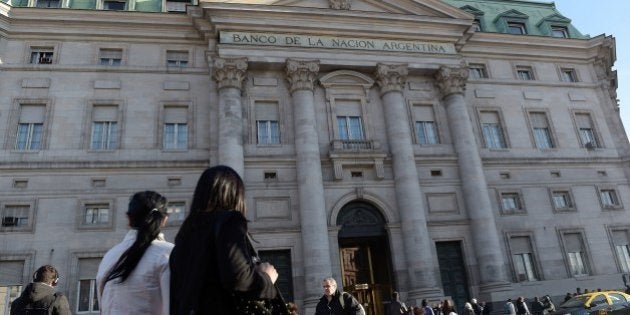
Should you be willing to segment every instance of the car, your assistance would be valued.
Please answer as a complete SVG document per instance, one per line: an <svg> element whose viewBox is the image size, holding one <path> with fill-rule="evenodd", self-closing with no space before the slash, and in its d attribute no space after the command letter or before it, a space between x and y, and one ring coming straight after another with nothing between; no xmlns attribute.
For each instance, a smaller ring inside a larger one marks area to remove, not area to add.
<svg viewBox="0 0 630 315"><path fill-rule="evenodd" d="M600 292L594 292L575 296L558 306L552 314L555 315L607 315L630 314L630 295L619 291L604 291Z"/></svg>

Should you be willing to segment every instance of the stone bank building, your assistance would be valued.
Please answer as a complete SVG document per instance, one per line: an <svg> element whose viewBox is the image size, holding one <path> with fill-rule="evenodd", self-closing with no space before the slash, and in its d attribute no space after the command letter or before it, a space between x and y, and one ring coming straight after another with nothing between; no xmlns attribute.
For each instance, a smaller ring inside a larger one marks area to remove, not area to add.
<svg viewBox="0 0 630 315"><path fill-rule="evenodd" d="M511 0L203 0L191 3L169 0L1 0L0 11L0 314L7 314L9 305L40 264L54 264L61 273L59 289L68 296L74 314L98 314L94 282L96 268L105 251L122 239L127 230L125 213L129 197L138 190L156 190L169 198L170 220L164 234L172 241L188 209L199 174L210 165L225 164L234 167L246 180L250 225L262 256L277 266L284 295L309 315L321 294L321 280L329 275L358 296L370 314L381 314L392 290L400 291L404 300L417 305L421 299L454 299L459 307L471 297L498 303L519 296L561 296L576 289L623 288L622 274L630 271L630 161L630 148L618 111L614 37L582 35L551 3Z"/></svg>

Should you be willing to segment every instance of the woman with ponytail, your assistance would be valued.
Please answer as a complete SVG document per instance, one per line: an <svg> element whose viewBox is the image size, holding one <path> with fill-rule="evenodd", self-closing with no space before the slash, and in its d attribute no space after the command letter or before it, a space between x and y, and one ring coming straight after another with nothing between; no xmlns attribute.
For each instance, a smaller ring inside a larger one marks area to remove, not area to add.
<svg viewBox="0 0 630 315"><path fill-rule="evenodd" d="M101 314L114 314L118 315L133 314L143 314L164 315L168 314L169 302L170 273L168 263L173 244L165 241L160 231L167 221L167 199L154 191L145 191L134 194L130 200L127 213L130 229L122 241L107 252L100 263L96 277L99 303Z"/></svg>

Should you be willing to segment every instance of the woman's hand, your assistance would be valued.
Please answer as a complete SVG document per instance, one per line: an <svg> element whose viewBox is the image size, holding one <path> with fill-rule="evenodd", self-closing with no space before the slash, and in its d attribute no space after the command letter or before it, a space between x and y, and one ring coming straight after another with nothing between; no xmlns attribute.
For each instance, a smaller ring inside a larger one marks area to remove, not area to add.
<svg viewBox="0 0 630 315"><path fill-rule="evenodd" d="M267 262L263 262L258 265L258 267L261 271L265 273L270 277L271 280L274 285L279 275L278 274L274 266Z"/></svg>

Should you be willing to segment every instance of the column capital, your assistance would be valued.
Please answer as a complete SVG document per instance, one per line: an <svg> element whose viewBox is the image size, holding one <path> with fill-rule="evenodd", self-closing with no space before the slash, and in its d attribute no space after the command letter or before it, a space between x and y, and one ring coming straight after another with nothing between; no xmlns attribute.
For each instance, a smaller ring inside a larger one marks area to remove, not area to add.
<svg viewBox="0 0 630 315"><path fill-rule="evenodd" d="M319 60L305 60L287 59L286 64L286 71L287 79L290 84L290 91L292 93L298 90L308 90L312 91L314 88L314 83L319 70Z"/></svg>
<svg viewBox="0 0 630 315"><path fill-rule="evenodd" d="M231 87L241 90L242 88L242 81L244 80L248 66L247 62L247 58L244 57L240 58L215 58L213 62L214 69L213 78L217 81L219 90L223 88Z"/></svg>
<svg viewBox="0 0 630 315"><path fill-rule="evenodd" d="M397 91L402 92L407 79L408 71L407 64L399 64L395 65L387 64L378 64L376 68L375 74L377 83L381 89L381 95L385 94L391 91Z"/></svg>
<svg viewBox="0 0 630 315"><path fill-rule="evenodd" d="M458 66L442 66L435 75L435 78L439 89L443 97L453 94L462 94L464 93L469 73L468 68L465 64Z"/></svg>

